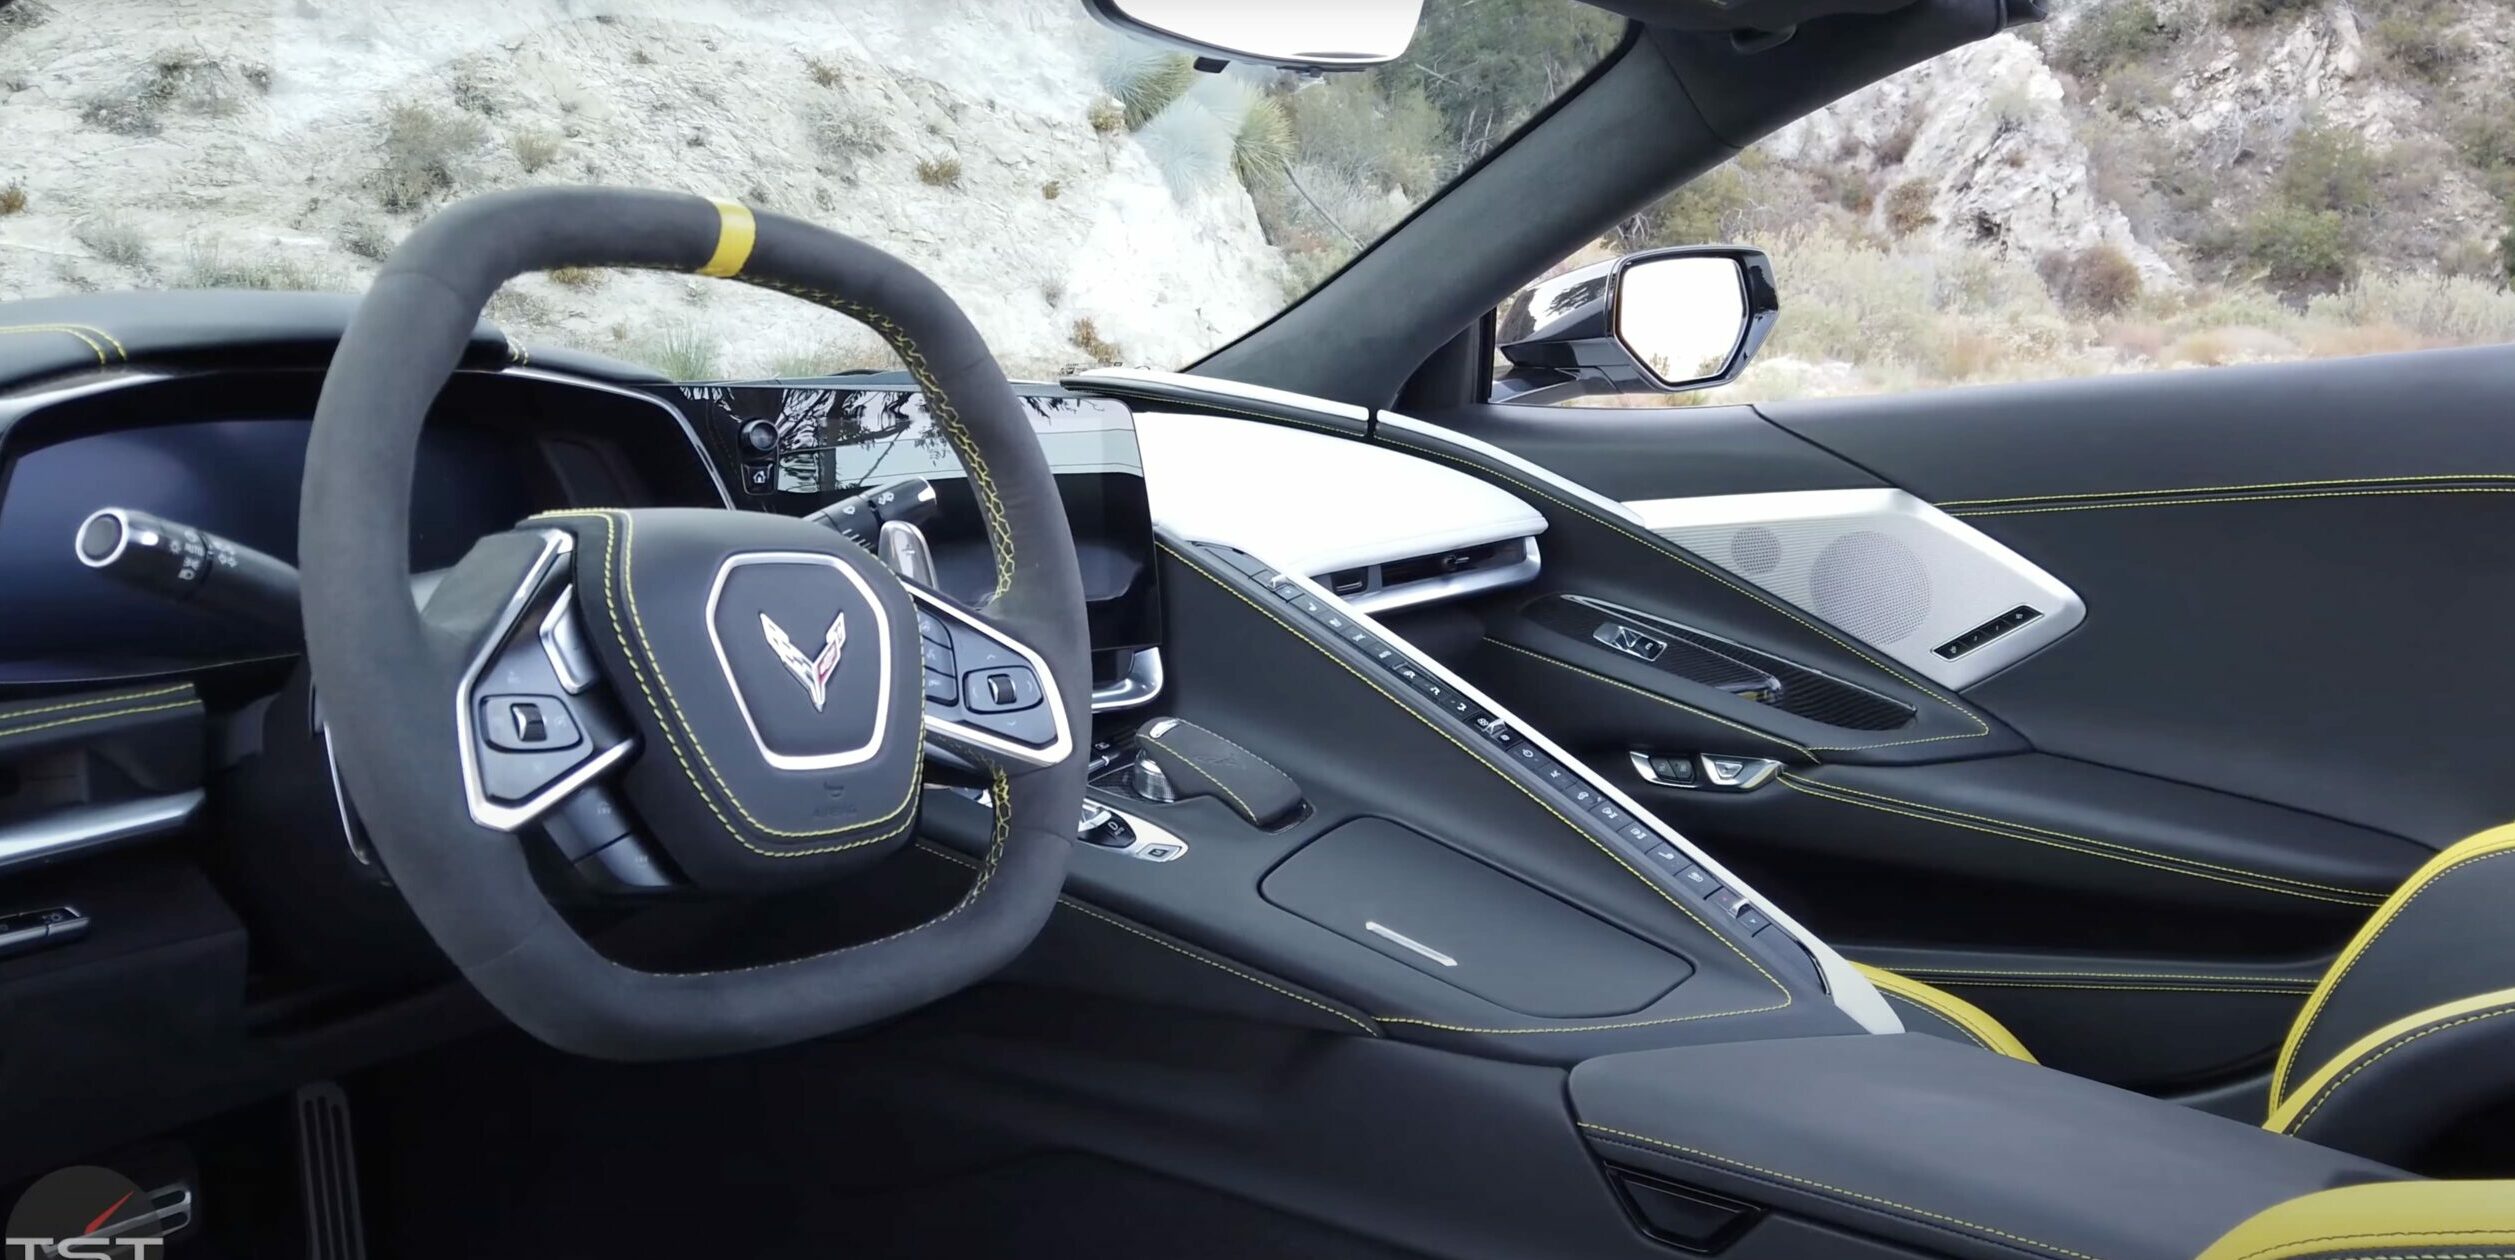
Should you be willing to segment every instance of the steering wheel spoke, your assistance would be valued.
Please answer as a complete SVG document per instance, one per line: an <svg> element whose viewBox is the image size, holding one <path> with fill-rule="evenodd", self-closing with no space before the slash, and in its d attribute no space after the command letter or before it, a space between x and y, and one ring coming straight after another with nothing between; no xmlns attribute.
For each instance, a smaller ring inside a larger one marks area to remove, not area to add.
<svg viewBox="0 0 2515 1260"><path fill-rule="evenodd" d="M1072 757L1075 745L1068 709L1053 670L1041 655L1004 626L964 609L944 595L914 583L903 583L917 609L923 672L924 727L929 740L945 749L1024 768L1057 766Z"/></svg>
<svg viewBox="0 0 2515 1260"><path fill-rule="evenodd" d="M634 757L640 743L635 730L619 712L592 653L586 647L572 581L573 538L562 530L537 531L541 549L509 596L478 635L478 647L455 684L456 729L468 812L475 823L500 831L517 832Z"/></svg>

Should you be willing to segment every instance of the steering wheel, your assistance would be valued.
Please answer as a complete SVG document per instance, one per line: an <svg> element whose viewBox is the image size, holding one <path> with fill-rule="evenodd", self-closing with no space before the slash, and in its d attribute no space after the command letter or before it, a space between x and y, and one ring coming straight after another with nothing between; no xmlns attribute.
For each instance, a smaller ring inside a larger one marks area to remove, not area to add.
<svg viewBox="0 0 2515 1260"><path fill-rule="evenodd" d="M313 422L299 520L308 657L341 773L391 877L437 944L500 1012L554 1047L603 1058L653 1059L737 1052L826 1035L885 1018L955 992L1011 962L1053 911L1084 790L1088 636L1077 554L1048 462L1004 375L962 310L923 274L873 247L804 222L698 196L632 189L547 188L489 194L448 208L417 229L383 267L337 347ZM757 284L841 311L878 331L909 367L936 425L965 465L993 553L995 587L976 609L903 581L842 534L801 520L735 510L603 509L547 513L479 541L418 608L409 569L411 483L422 424L494 291L517 274L565 266L656 268ZM993 840L965 897L938 917L879 940L772 965L709 973L646 972L608 960L577 934L541 892L523 828L544 825L566 861L619 883L744 896L791 889L865 867L908 843L915 830L927 756L939 747L992 780Z"/></svg>

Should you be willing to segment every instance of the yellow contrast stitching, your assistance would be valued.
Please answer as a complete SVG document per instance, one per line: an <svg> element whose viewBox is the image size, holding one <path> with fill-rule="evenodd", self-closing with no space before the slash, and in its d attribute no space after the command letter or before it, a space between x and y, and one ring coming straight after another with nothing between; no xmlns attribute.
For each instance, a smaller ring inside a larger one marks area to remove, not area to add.
<svg viewBox="0 0 2515 1260"><path fill-rule="evenodd" d="M2283 1046L2272 1083L2271 1098L2275 1106L2280 1099L2295 1067L2295 1058L2332 997L2360 960L2370 953L2393 923L2424 893L2441 882L2445 876L2480 861L2515 853L2515 848L2493 848L2445 865L2410 889L2381 918L2363 944L2350 949L2326 986L2321 986L2310 1001L2296 1031Z"/></svg>
<svg viewBox="0 0 2515 1260"><path fill-rule="evenodd" d="M1668 540L1630 522L1613 520L1582 504L1561 497L1500 469L1489 469L1455 455L1391 436L1386 439L1390 444L1449 462L1476 475L1498 477L1637 541L1648 539L1647 548L1762 604L1809 629L1882 672L1949 708L1978 729L1972 732L1859 745L1834 746L1829 750L1846 751L1901 746L1955 739L1987 737L1994 732L1980 718L1947 697L1888 666L1785 603L1752 586L1742 585L1724 572L1699 561Z"/></svg>
<svg viewBox="0 0 2515 1260"><path fill-rule="evenodd" d="M2145 980L2177 980L2261 984L2290 984L2310 988L2314 980L2259 976L2236 976L2175 973L2087 971L1906 967L1893 969L1901 974L1919 979L1988 976L2054 980L2072 978Z"/></svg>
<svg viewBox="0 0 2515 1260"><path fill-rule="evenodd" d="M1785 770L1777 779L1787 788L1815 798L2007 839L2032 843L2070 853L2130 864L2181 876L2209 880L2256 891L2359 907L2375 904L2376 899L2372 894L2353 900L2266 883L2255 883L2227 876L2087 848L2030 835L2020 835L1975 824L1904 809L1897 809L1848 796L1836 795L1833 786L1803 779Z"/></svg>
<svg viewBox="0 0 2515 1260"><path fill-rule="evenodd" d="M2461 1026L2515 1013L2515 1004L2497 1010L2467 1015L2402 1036L2329 1082L2318 1091L2314 1101L2304 1108L2302 1112L2283 1126L2281 1132L2293 1134L2312 1119L2314 1114L2352 1078L2395 1051L2429 1035Z"/></svg>
<svg viewBox="0 0 2515 1260"><path fill-rule="evenodd" d="M1867 964L1854 963L1853 967L1872 983L1883 996L1899 999L1959 1028L1988 1051L2034 1063L2031 1052L1994 1017L1961 998L1897 972Z"/></svg>
<svg viewBox="0 0 2515 1260"><path fill-rule="evenodd" d="M1487 637L1485 642L1600 681L1642 697L1718 723L1762 741L1776 744L1794 750L1820 761L1810 749L1787 739L1629 684L1604 674L1504 641Z"/></svg>
<svg viewBox="0 0 2515 1260"><path fill-rule="evenodd" d="M2209 994L2252 994L2301 998L2305 991L2300 988L2273 988L2221 986L2053 983L2048 984L2025 981L1980 981L1934 975L1929 978L1930 983L1949 988L1976 987L2094 991L2170 992Z"/></svg>
<svg viewBox="0 0 2515 1260"><path fill-rule="evenodd" d="M2169 861L2218 870L2227 873L2349 896L2363 897L2371 904L2381 900L2384 894L2346 887L2325 884L2143 849L2123 843L2102 840L1992 816L1980 815L1927 803L1911 801L1857 788L1818 782L1816 786L1835 792L1885 803L1906 806L2088 844L2156 857Z"/></svg>
<svg viewBox="0 0 2515 1260"><path fill-rule="evenodd" d="M928 397L928 407L969 469L993 546L997 582L989 598L999 599L1011 588L1016 571L1015 547L1008 516L989 464L949 398L934 376L920 348L904 329L882 313L834 293L760 277L738 277L743 282L803 297L845 313L874 329L888 341Z"/></svg>
<svg viewBox="0 0 2515 1260"><path fill-rule="evenodd" d="M1789 989L1758 962L1686 905L1535 793L1390 692L1265 607L1254 602L1167 543L1156 544L1190 570L1254 610L1412 717L1528 798L1685 915L1782 993L1781 1001L1766 1006L1653 1021L1556 1028L1494 1029L1465 1028L1397 1017L1373 1016L1385 1022L1406 1022L1449 1031L1504 1034L1574 1032L1770 1012L1787 1008L1794 999Z"/></svg>
<svg viewBox="0 0 2515 1260"><path fill-rule="evenodd" d="M1949 1215L1918 1208L1882 1197L1844 1189L1811 1179L1764 1168L1744 1161L1581 1120L1580 1128L1657 1147L1868 1203L1880 1205L2017 1243L2021 1243L2078 1260L2096 1260L2090 1256L2025 1236L2004 1231Z"/></svg>
<svg viewBox="0 0 2515 1260"><path fill-rule="evenodd" d="M1185 753L1149 734L1139 731L1136 738L1177 757L1218 789L1240 810L1243 816L1255 823L1257 813L1236 793L1225 783Z"/></svg>
<svg viewBox="0 0 2515 1260"><path fill-rule="evenodd" d="M93 697L35 707L0 711L0 721L11 721L43 714L102 705L128 703L191 691L188 683L142 691Z"/></svg>
<svg viewBox="0 0 2515 1260"><path fill-rule="evenodd" d="M31 324L27 325L0 326L0 335L54 333L70 336L82 342L95 356L99 366L108 366L112 361L96 337L112 343L115 350L127 362L128 356L121 343L91 326L66 324Z"/></svg>
<svg viewBox="0 0 2515 1260"><path fill-rule="evenodd" d="M1341 1019L1359 1029L1367 1036L1377 1037L1382 1035L1367 1023L1346 1012L1179 945L1072 898L1059 896L1059 904L1228 974ZM921 844L917 850L963 865L970 865L967 859L959 855Z"/></svg>
<svg viewBox="0 0 2515 1260"><path fill-rule="evenodd" d="M1959 505L1976 507L2034 503L2135 498L2158 496L2185 496L2258 491L2292 490L2342 486L2378 486L2449 481L2496 481L2515 482L2515 474L2475 473L2361 477L2264 483L2117 491L2083 492L2043 495L1941 500L1935 504L1942 509Z"/></svg>
<svg viewBox="0 0 2515 1260"><path fill-rule="evenodd" d="M918 759L903 801L883 815L834 828L815 831L796 831L772 827L754 818L717 771L677 703L658 663L652 673L672 711L668 720L649 683L639 653L631 647L617 609L625 597L641 644L647 644L629 573L634 535L631 516L619 512L616 532L613 512L593 510L569 510L536 515L535 520L575 517L596 519L605 525L604 598L620 648L673 753L694 788L727 833L752 852L775 858L815 856L876 844L896 837L902 829L847 842L805 849L773 850L758 846L726 817L686 756L672 719L679 719L689 743L727 801L749 823L766 834L800 838L838 835L884 824L908 811L922 787L922 724L919 729ZM621 598L614 598L613 553L618 543Z"/></svg>
<svg viewBox="0 0 2515 1260"><path fill-rule="evenodd" d="M172 703L132 708L116 709L64 718L36 724L0 729L0 738L13 737L45 730L117 718L193 707L198 702L189 699Z"/></svg>
<svg viewBox="0 0 2515 1260"><path fill-rule="evenodd" d="M2012 508L1954 512L1949 515L1962 518L1974 518L2105 510L2199 506L2340 498L2515 493L2515 487L2464 487L2417 489L2377 489L2203 498L2169 499L2149 501Z"/></svg>
<svg viewBox="0 0 2515 1260"><path fill-rule="evenodd" d="M2480 1241L2460 1245L2449 1243L2444 1245L2454 1248L2456 1255L2450 1258L2428 1258L2400 1255L2389 1247L2384 1247L2386 1260L2479 1260L2462 1247L2497 1245L2510 1230L2504 1227L2461 1230L2441 1230L2398 1227L2373 1231L2288 1238L2228 1260L2252 1260L2297 1248L2324 1250L2314 1244L2407 1238L2443 1240L2457 1237L2476 1236Z"/></svg>

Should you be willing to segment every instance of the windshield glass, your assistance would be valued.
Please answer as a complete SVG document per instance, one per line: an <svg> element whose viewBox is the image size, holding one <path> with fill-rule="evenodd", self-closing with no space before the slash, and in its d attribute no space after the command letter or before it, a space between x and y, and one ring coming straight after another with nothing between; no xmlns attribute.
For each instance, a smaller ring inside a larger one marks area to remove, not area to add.
<svg viewBox="0 0 2515 1260"><path fill-rule="evenodd" d="M1254 326L1324 278L1587 71L1621 38L1621 20L1569 0L1430 0L1414 47L1394 66L1319 80L1237 66L1219 75L1097 24L1078 0L731 0L709 3L464 0L392 4L342 0L0 0L0 299L137 288L360 289L399 239L431 211L473 192L545 182L638 185L734 197L875 242L932 275L971 313L1010 373L1040 378L1092 364L1177 368ZM685 380L891 367L881 342L844 318L746 287L660 274L567 269L515 281L489 313L520 339L632 358Z"/></svg>

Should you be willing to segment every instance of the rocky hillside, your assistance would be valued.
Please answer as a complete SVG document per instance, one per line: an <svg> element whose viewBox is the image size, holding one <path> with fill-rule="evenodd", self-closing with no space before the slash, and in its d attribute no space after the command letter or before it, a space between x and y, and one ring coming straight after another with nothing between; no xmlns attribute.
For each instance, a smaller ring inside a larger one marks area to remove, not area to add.
<svg viewBox="0 0 2515 1260"><path fill-rule="evenodd" d="M2506 293L2515 225L2515 5L2486 0L2064 0L2051 23L1985 41L1906 72L1792 126L1625 227L1620 247L1730 236L1771 245L1785 286L1785 313L1765 363L1726 398L1836 392L2515 340L2515 300Z"/></svg>
<svg viewBox="0 0 2515 1260"><path fill-rule="evenodd" d="M1124 52L1070 0L892 3L453 0L389 5L335 0L0 0L0 297L140 286L354 287L426 211L461 193L536 182L602 182L704 191L799 214L884 245L926 269L970 309L1007 364L1034 375L1101 360L1175 365L1252 326L1282 304L1289 271L1239 184L1175 181L1138 133L1119 123L1103 60ZM492 313L525 336L640 357L687 376L819 370L888 362L853 323L753 289L662 275L579 270L518 281Z"/></svg>

